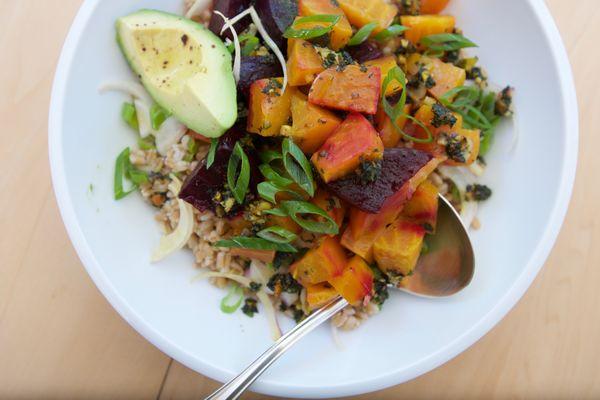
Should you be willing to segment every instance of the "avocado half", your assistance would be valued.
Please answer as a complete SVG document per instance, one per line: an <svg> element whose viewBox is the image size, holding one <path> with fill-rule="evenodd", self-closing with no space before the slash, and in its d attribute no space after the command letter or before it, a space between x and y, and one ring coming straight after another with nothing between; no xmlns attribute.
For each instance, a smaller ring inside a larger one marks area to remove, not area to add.
<svg viewBox="0 0 600 400"><path fill-rule="evenodd" d="M142 10L118 19L116 25L118 42L129 64L156 103L168 111L189 128L207 137L216 138L233 126L237 118L237 98L236 85L232 70L232 58L222 41L205 27L195 22L176 15L154 10Z"/></svg>

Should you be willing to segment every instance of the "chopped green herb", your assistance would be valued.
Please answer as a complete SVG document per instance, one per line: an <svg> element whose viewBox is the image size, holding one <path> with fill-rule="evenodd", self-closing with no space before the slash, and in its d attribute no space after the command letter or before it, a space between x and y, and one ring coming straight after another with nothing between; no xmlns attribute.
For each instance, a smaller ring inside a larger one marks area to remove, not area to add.
<svg viewBox="0 0 600 400"><path fill-rule="evenodd" d="M488 186L479 184L467 185L465 196L466 200L471 201L484 201L489 199L492 195L492 190Z"/></svg>
<svg viewBox="0 0 600 400"><path fill-rule="evenodd" d="M255 282L251 282L249 286L250 291L255 292L255 293L259 291L262 287L262 284Z"/></svg>
<svg viewBox="0 0 600 400"><path fill-rule="evenodd" d="M247 298L245 301L244 305L242 308L242 312L246 315L251 318L256 314L258 313L257 300L251 298Z"/></svg>
<svg viewBox="0 0 600 400"><path fill-rule="evenodd" d="M453 127L456 123L457 119L449 109L438 103L434 103L432 107L433 117L431 123L435 128L439 128L443 126Z"/></svg>
<svg viewBox="0 0 600 400"><path fill-rule="evenodd" d="M372 301L378 305L381 308L385 302L389 297L388 284L390 283L388 278L378 267L374 265L370 265L373 272L374 277L373 294Z"/></svg>
<svg viewBox="0 0 600 400"><path fill-rule="evenodd" d="M356 172L357 173L359 182L364 185L374 182L379 178L382 168L382 160L361 160L361 163L359 167Z"/></svg>
<svg viewBox="0 0 600 400"><path fill-rule="evenodd" d="M298 293L302 290L302 286L294 279L290 273L281 274L277 273L271 278L267 284L267 287L271 290L276 293L286 292L287 293Z"/></svg>

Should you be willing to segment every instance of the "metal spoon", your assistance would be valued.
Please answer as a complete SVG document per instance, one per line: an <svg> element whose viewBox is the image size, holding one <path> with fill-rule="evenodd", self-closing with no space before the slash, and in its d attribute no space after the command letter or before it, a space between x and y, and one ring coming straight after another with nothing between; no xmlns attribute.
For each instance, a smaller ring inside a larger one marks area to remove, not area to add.
<svg viewBox="0 0 600 400"><path fill-rule="evenodd" d="M399 288L404 291L414 295L433 298L450 296L464 289L470 282L473 276L475 263L472 245L465 226L459 215L447 200L440 195L440 202L437 227L435 235L430 236L428 240L429 251L421 256L413 274L403 279ZM240 374L207 398L205 400L234 400L239 398L250 386L260 376L285 352L304 336L348 306L348 302L341 297L333 300L327 305L313 313L280 339Z"/></svg>

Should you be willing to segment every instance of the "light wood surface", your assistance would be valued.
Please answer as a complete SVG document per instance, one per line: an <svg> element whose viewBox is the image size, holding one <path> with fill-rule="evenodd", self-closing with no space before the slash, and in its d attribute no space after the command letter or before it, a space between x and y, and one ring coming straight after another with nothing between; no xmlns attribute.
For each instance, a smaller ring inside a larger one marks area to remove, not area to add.
<svg viewBox="0 0 600 400"><path fill-rule="evenodd" d="M217 384L187 369L153 347L124 322L103 298L84 271L67 237L52 193L47 156L47 113L52 78L62 43L81 0L42 1L26 0L14 1L0 0L0 139L0 334L0 398L121 398L198 399L212 391ZM600 194L597 175L600 167L598 127L600 123L600 63L597 40L600 35L600 1L595 0L547 0L561 30L575 73L581 117L581 149L576 187L568 216L558 242L542 272L519 304L495 329L467 351L442 367L409 383L357 399L508 398L600 398L600 291L597 286L600 281ZM265 398L251 393L245 399Z"/></svg>

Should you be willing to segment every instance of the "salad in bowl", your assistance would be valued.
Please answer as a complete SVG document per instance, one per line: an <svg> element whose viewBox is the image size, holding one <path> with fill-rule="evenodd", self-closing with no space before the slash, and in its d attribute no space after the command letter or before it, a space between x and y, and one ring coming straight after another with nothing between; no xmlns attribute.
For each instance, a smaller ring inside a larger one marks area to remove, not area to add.
<svg viewBox="0 0 600 400"><path fill-rule="evenodd" d="M428 236L435 234L439 195L445 196L460 213L466 225L478 230L477 204L493 195L490 187L477 183L486 170L485 156L492 144L496 125L512 114L512 88L494 89L470 48L477 47L456 25L454 16L442 14L448 0L200 0L188 3L186 16L145 9L122 17L116 23L117 41L138 82L105 82L101 90L121 90L131 97L122 106L122 118L138 136L137 147L126 148L116 157L114 191L116 201L136 191L157 210L156 218L165 233L152 255L154 263L186 247L194 254L199 279L206 279L227 290L221 303L223 313L242 312L251 318L260 311L268 315L274 338L281 336L276 313L281 312L298 321L340 295L351 304L332 319L333 327L350 331L381 310L388 296L388 284L398 285L413 273L420 255L427 251Z"/></svg>

